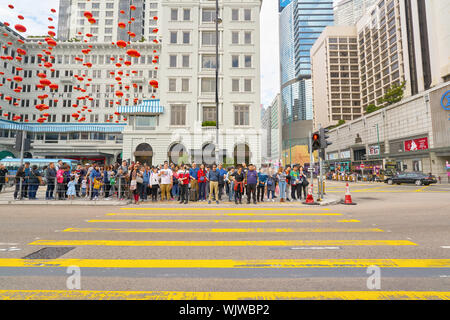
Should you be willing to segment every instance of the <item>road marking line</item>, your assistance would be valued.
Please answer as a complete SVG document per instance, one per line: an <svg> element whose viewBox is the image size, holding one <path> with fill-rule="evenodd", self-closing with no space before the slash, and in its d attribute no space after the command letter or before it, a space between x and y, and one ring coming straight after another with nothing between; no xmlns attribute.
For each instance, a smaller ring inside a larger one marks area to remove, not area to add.
<svg viewBox="0 0 450 320"><path fill-rule="evenodd" d="M383 230L376 228L345 229L333 228L216 228L194 229L159 228L143 228L139 229L135 228L70 228L63 230L63 232L76 233L114 232L121 233L295 233L334 233L343 232L347 233L372 232L384 232Z"/></svg>
<svg viewBox="0 0 450 320"><path fill-rule="evenodd" d="M141 207L139 208L119 208L122 210L138 210L161 211L193 211L191 210L200 211L224 211L228 210L233 211L259 211L282 210L323 210L327 211L331 209L328 208L314 208L292 207L280 207L272 208L274 207L266 208L238 208L234 207L226 208L228 207L223 208L211 207L193 207L173 208L169 207L163 208Z"/></svg>
<svg viewBox="0 0 450 320"><path fill-rule="evenodd" d="M67 267L75 264L81 268L364 268L374 265L385 268L450 268L450 259L269 259L265 260L261 259L247 260L219 259L215 260L197 259L182 259L178 260L170 259L6 259L0 259L0 267Z"/></svg>
<svg viewBox="0 0 450 320"><path fill-rule="evenodd" d="M0 290L0 300L51 300L72 299L79 300L83 299L92 300L117 300L121 299L138 300L246 300L250 299L261 300L273 300L278 299L282 300L293 299L321 300L325 299L352 300L423 300L433 299L450 300L450 291L344 291L332 291L328 292L318 291L296 292L198 292L172 291L98 291L76 290Z"/></svg>
<svg viewBox="0 0 450 320"><path fill-rule="evenodd" d="M412 246L418 245L408 240L248 240L226 241L197 241L193 240L179 241L175 241L163 240L159 241L147 240L138 241L128 240L38 240L30 243L28 245L47 246L137 246L135 247L144 246L172 247L187 246L217 247L220 246L228 247L241 246L288 246L292 247L297 246Z"/></svg>
<svg viewBox="0 0 450 320"><path fill-rule="evenodd" d="M289 249L293 250L338 250L341 248L339 247L294 247Z"/></svg>
<svg viewBox="0 0 450 320"><path fill-rule="evenodd" d="M343 223L348 223L359 222L361 221L353 219L341 220L305 220L299 219L291 220L293 219L279 220L149 220L134 219L130 220L87 220L87 222L92 223L328 223L336 222Z"/></svg>
<svg viewBox="0 0 450 320"><path fill-rule="evenodd" d="M441 246L441 248L448 249L450 249L450 246Z"/></svg>
<svg viewBox="0 0 450 320"><path fill-rule="evenodd" d="M342 216L342 213L177 213L173 214L161 213L109 213L105 216Z"/></svg>
<svg viewBox="0 0 450 320"><path fill-rule="evenodd" d="M419 189L415 190L415 192L421 192L426 189L430 187L430 185L426 186L425 186Z"/></svg>

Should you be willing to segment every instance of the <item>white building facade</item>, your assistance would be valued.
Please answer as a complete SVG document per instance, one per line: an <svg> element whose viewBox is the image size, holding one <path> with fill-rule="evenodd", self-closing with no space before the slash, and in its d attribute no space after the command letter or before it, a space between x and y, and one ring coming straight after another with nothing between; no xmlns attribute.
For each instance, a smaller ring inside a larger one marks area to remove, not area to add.
<svg viewBox="0 0 450 320"><path fill-rule="evenodd" d="M215 70L216 66L215 5L214 1L172 1L166 0L161 2L161 9L160 13L162 46L160 65L163 72L159 75L160 101L148 102L154 106L144 112L138 112L132 108L123 108L120 112L127 113L131 123L124 131L124 159L137 160L155 164L168 160L174 163L189 162L205 163L210 164L215 162L215 151L219 149L219 161L228 164L245 162L261 165L260 73L260 50L259 17L261 5L261 0L243 1L219 1L219 16L221 20L219 27L219 143L216 142ZM148 126L140 126L137 122L151 124Z"/></svg>

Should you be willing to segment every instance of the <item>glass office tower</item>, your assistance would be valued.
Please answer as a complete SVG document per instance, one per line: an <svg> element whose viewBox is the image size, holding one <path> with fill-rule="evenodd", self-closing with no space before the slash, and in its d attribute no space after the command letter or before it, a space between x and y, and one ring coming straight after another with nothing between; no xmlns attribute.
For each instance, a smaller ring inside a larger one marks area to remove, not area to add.
<svg viewBox="0 0 450 320"><path fill-rule="evenodd" d="M333 0L279 0L280 61L281 97L283 124L283 150L295 145L307 143L308 132L312 129L312 97L311 66L310 49L326 26L333 25L334 21L333 14Z"/></svg>

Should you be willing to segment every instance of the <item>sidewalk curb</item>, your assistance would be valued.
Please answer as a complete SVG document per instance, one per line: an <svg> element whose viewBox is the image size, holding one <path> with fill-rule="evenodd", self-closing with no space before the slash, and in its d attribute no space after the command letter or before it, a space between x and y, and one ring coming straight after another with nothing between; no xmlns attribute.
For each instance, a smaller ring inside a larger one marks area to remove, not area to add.
<svg viewBox="0 0 450 320"><path fill-rule="evenodd" d="M69 205L74 206L126 206L132 203L129 201L68 201L70 200L62 201L38 201L40 200L32 201L28 200L24 201L18 200L19 201L10 200L6 201L2 200L4 201L0 201L0 205L42 205L61 206L65 206Z"/></svg>
<svg viewBox="0 0 450 320"><path fill-rule="evenodd" d="M341 198L329 198L325 199L322 199L321 203L320 201L320 206L324 206L335 205L340 204L341 200Z"/></svg>

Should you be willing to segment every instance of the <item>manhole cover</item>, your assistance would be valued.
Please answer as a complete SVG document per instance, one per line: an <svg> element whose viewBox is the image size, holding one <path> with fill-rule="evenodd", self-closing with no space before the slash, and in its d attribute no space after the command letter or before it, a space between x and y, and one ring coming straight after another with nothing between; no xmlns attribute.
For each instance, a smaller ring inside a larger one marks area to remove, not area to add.
<svg viewBox="0 0 450 320"><path fill-rule="evenodd" d="M47 248L43 248L39 250L24 257L23 259L54 259L58 258L63 255L72 250L76 248L74 247L49 247Z"/></svg>

